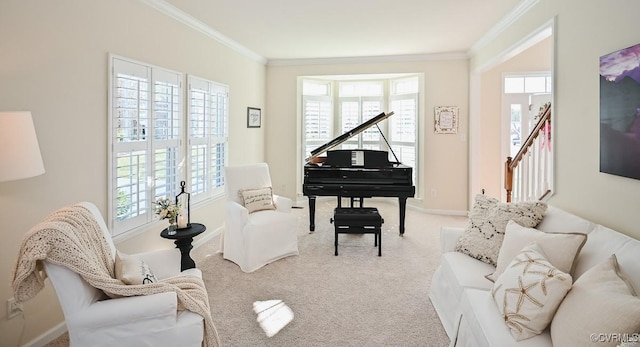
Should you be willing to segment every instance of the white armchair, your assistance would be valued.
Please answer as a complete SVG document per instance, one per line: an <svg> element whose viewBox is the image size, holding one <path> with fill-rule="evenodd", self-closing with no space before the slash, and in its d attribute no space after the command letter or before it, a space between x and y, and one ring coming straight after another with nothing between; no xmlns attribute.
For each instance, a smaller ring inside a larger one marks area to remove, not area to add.
<svg viewBox="0 0 640 347"><path fill-rule="evenodd" d="M177 311L178 298L175 292L166 292L157 294L109 299L99 290L88 284L81 276L65 267L44 261L45 270L56 292L64 314L71 346L202 346L204 324L202 316L189 311ZM195 268L180 272L181 253L176 248L134 255L149 265L158 279L184 274L202 277L201 271ZM89 209L99 223L115 259L116 249L101 214L95 205L88 203L81 203Z"/></svg>
<svg viewBox="0 0 640 347"><path fill-rule="evenodd" d="M265 188L272 186L268 167L266 163L231 166L225 168L225 183L227 190L226 217L226 226L223 237L221 250L224 258L236 263L245 272L252 272L272 262L285 257L299 254L296 229L297 221L296 217L291 214L292 200L281 196L273 195L276 210L262 210L249 213L248 209L244 207L243 202L239 194L241 190Z"/></svg>

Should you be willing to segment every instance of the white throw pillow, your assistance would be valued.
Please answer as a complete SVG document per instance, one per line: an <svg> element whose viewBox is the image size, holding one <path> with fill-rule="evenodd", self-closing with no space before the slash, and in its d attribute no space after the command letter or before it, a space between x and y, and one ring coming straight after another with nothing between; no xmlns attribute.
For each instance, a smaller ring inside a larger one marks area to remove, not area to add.
<svg viewBox="0 0 640 347"><path fill-rule="evenodd" d="M587 234L581 233L550 233L537 230L537 229L524 227L513 221L509 221L506 227L504 238L498 257L496 269L494 273L486 276L490 281L495 281L506 268L516 255L521 251L523 247L533 242L537 243L539 248L543 251L550 263L560 271L573 275L574 263L587 238Z"/></svg>
<svg viewBox="0 0 640 347"><path fill-rule="evenodd" d="M543 218L547 207L546 203L538 201L533 202L503 203L496 199L480 194L475 197L474 205L469 217L469 222L465 231L457 242L455 250L492 265L496 266L506 227L508 221L513 220L526 227L535 227Z"/></svg>
<svg viewBox="0 0 640 347"><path fill-rule="evenodd" d="M492 289L492 296L498 307L511 334L516 341L524 340L539 334L549 325L558 307L567 293L571 289L572 279L570 275L555 268L546 258L535 242L522 249L496 281Z"/></svg>
<svg viewBox="0 0 640 347"><path fill-rule="evenodd" d="M239 193L240 198L243 203L244 207L248 209L250 213L263 210L275 210L276 208L273 198L272 189L271 187L264 187L266 188L252 189L240 190Z"/></svg>
<svg viewBox="0 0 640 347"><path fill-rule="evenodd" d="M621 275L615 254L606 261L591 268L577 279L572 289L560 306L551 324L551 338L554 346L592 346L596 347L618 346L625 337L634 339L640 337L640 298L626 279Z"/></svg>
<svg viewBox="0 0 640 347"><path fill-rule="evenodd" d="M133 256L125 254L120 252L116 252L115 265L115 272L116 278L129 285L133 285L153 283L157 282L157 279L152 271L145 262Z"/></svg>

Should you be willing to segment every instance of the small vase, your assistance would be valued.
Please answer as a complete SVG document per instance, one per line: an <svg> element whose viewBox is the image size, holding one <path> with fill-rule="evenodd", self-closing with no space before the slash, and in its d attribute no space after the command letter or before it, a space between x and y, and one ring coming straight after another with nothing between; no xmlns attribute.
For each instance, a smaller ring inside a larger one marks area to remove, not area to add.
<svg viewBox="0 0 640 347"><path fill-rule="evenodd" d="M168 230L167 234L170 235L175 235L177 232L177 225L175 220L174 219L170 219L169 222L170 224L168 228L166 229Z"/></svg>

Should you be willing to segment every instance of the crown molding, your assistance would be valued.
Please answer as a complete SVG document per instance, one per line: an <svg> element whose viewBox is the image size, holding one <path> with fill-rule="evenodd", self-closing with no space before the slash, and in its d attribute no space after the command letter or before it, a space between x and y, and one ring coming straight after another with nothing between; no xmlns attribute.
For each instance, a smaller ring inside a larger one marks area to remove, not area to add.
<svg viewBox="0 0 640 347"><path fill-rule="evenodd" d="M267 62L267 66L280 66L303 65L320 65L343 64L355 64L378 63L408 62L411 61L423 61L436 60L440 61L445 60L466 60L470 58L466 52L452 52L450 53L426 54L404 55L376 56L354 57L319 58L303 59L274 59Z"/></svg>
<svg viewBox="0 0 640 347"><path fill-rule="evenodd" d="M538 0L523 0L511 11L495 25L469 49L468 53L469 57L474 55L488 44L494 40L509 27L529 11L534 6L540 1Z"/></svg>
<svg viewBox="0 0 640 347"><path fill-rule="evenodd" d="M181 10L164 0L139 0L143 3L170 17L187 26L213 39L239 53L246 57L262 64L267 64L267 59L235 41L215 30L209 26Z"/></svg>

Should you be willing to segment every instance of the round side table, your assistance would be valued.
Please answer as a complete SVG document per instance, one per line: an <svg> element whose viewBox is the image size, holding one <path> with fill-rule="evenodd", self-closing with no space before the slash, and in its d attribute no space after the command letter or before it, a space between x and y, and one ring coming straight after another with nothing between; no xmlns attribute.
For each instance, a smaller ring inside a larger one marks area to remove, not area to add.
<svg viewBox="0 0 640 347"><path fill-rule="evenodd" d="M181 272L187 269L196 267L195 261L190 256L190 250L193 248L192 243L194 237L204 232L206 228L203 224L197 223L191 223L189 227L177 230L176 234L170 235L168 233L168 228L165 228L160 234L161 237L175 240L176 247L181 251Z"/></svg>

